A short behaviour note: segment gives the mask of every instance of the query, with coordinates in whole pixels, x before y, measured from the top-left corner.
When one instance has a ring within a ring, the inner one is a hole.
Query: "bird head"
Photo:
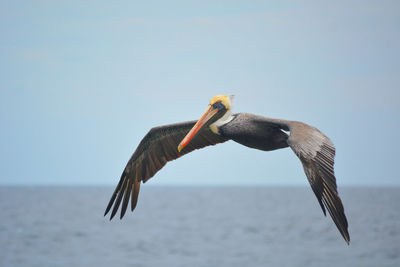
[[[178,146],[178,151],[180,152],[194,137],[200,129],[206,125],[210,125],[216,122],[224,117],[224,115],[230,114],[232,103],[233,105],[233,95],[217,95],[211,99],[206,111],[189,132],[181,142]]]

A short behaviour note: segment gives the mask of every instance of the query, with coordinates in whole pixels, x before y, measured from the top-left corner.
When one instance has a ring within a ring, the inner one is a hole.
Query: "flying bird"
[[[327,210],[345,240],[349,245],[350,239],[348,231],[348,225],[341,199],[338,194],[334,170],[335,147],[329,138],[317,129],[302,122],[270,118],[246,113],[232,114],[231,109],[234,96],[218,95],[212,98],[203,116],[197,121],[191,121],[167,125],[152,128],[141,141],[136,150],[131,157],[122,173],[120,180],[106,208],[104,216],[112,209],[110,220],[114,217],[122,201],[120,219],[124,216],[130,199],[132,212],[137,204],[141,181],[144,183],[152,177],[168,162],[176,159],[194,150],[232,140],[247,147],[267,151],[290,147],[300,160],[308,180],[325,216]],[[290,132],[289,136],[286,132]]]

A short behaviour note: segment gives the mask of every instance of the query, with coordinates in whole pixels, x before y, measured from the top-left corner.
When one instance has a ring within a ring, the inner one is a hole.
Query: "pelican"
[[[141,181],[145,183],[152,177],[168,162],[176,159],[194,150],[221,143],[231,140],[248,147],[265,151],[269,151],[284,148],[289,146],[300,160],[308,180],[326,217],[326,208],[344,239],[349,245],[350,239],[348,231],[348,225],[341,199],[338,194],[334,170],[335,147],[329,138],[317,129],[302,122],[276,119],[245,113],[232,114],[231,110],[234,96],[218,95],[212,98],[205,112],[199,120],[161,126],[152,128],[145,136],[129,160],[114,191],[106,209],[104,216],[112,209],[110,220],[115,216],[122,201],[120,220],[124,215],[131,198],[131,212],[136,208]],[[285,131],[290,132],[289,136]]]

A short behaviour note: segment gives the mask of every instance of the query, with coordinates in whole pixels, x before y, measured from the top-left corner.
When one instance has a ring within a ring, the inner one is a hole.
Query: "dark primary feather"
[[[140,182],[145,182],[152,177],[169,161],[171,161],[194,150],[224,142],[229,140],[213,133],[208,127],[203,127],[186,147],[179,153],[177,149],[179,144],[189,131],[195,125],[196,121],[190,121],[181,123],[168,125],[152,128],[142,140],[130,159],[127,164],[122,174],[119,182],[107,206],[104,216],[113,208],[111,213],[110,220],[115,216],[122,201],[121,213],[120,218],[124,217],[130,198],[131,200],[131,210],[133,211],[136,206],[140,187]]]
[[[290,136],[288,140],[289,145],[301,161],[305,172],[313,191],[314,192],[325,215],[327,209],[337,227],[347,243],[351,242],[348,230],[348,225],[341,199],[338,194],[334,170],[334,164],[335,148],[330,139],[317,129],[303,123],[297,122],[288,122],[290,132]]]

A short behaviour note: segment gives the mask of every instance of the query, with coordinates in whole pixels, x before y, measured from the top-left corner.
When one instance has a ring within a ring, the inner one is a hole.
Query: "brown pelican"
[[[284,148],[289,146],[301,161],[306,175],[313,191],[325,215],[327,209],[338,229],[348,244],[350,240],[348,229],[348,225],[341,200],[338,194],[336,182],[333,169],[335,152],[335,148],[330,139],[317,129],[301,122],[269,118],[246,113],[232,114],[231,111],[233,96],[219,95],[212,98],[203,116],[197,121],[191,121],[152,128],[142,140],[128,162],[122,174],[119,182],[107,206],[104,216],[112,209],[110,220],[114,217],[122,201],[120,218],[124,217],[130,197],[132,212],[136,206],[141,182],[145,183],[152,177],[168,162],[176,159],[196,149],[232,140],[245,146],[265,151],[269,151]],[[289,135],[283,131],[290,131]]]

